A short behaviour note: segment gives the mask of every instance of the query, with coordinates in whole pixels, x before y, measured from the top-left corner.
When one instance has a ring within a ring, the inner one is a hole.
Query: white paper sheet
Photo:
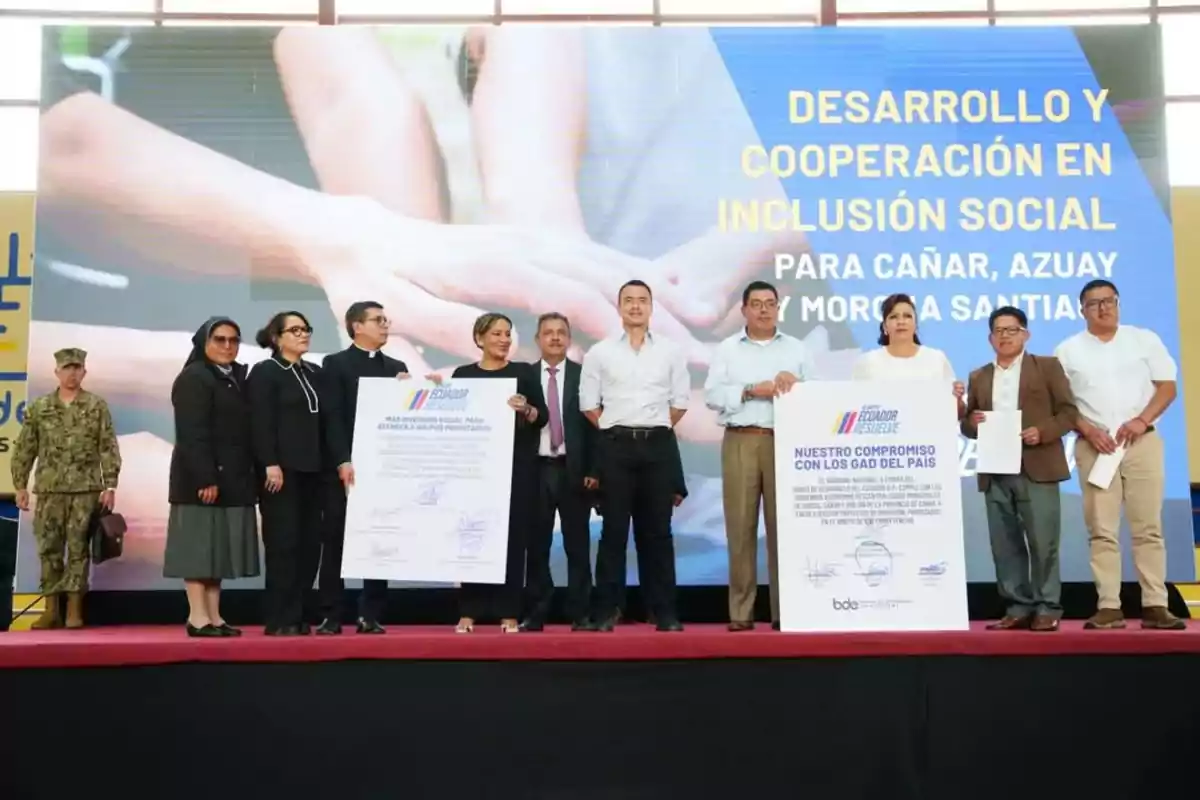
[[[1088,483],[1105,491],[1111,486],[1126,450],[1126,446],[1119,446],[1113,454],[1099,454],[1088,476]]]
[[[976,472],[981,474],[1002,475],[1020,474],[1023,443],[1021,437],[1021,411],[986,411],[986,420],[978,425],[976,460]]]

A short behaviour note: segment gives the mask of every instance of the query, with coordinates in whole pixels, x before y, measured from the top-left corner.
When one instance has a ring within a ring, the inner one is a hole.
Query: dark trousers
[[[265,566],[266,628],[278,628],[301,624],[304,620],[304,597],[315,581],[320,556],[325,498],[328,491],[327,477],[319,473],[309,473],[284,470],[283,486],[278,493],[264,492],[260,498]]]
[[[580,477],[577,485],[569,479],[565,458],[540,458],[537,517],[531,529],[526,558],[526,586],[530,619],[543,622],[549,617],[554,586],[550,566],[555,513],[560,517],[563,545],[567,561],[568,585],[566,612],[572,622],[584,621],[588,618],[592,580],[590,557],[590,503]]]
[[[596,565],[596,619],[607,620],[616,612],[623,585],[630,523],[636,526],[635,538],[639,540],[639,580],[648,610],[660,623],[677,620],[675,601],[676,579],[671,520],[675,487],[676,451],[671,438],[675,435],[669,427],[649,429],[614,428],[602,432],[600,440],[601,475],[603,498],[603,524]]]
[[[645,524],[640,522],[636,510],[632,520],[634,544],[642,603],[648,621],[653,621],[656,602],[654,595],[655,587],[652,583],[647,583],[645,576],[651,574],[652,568],[648,566],[648,559],[644,536]],[[627,564],[628,556],[626,552],[619,570],[620,580],[616,597],[616,608],[627,620],[631,619],[627,609]]]
[[[11,613],[13,605],[13,582],[15,574],[18,534],[18,526],[19,512],[14,505],[8,504],[0,511],[0,631],[7,631],[11,623]]]
[[[319,593],[322,617],[339,623],[343,621],[344,583],[341,574],[347,507],[347,498],[344,487],[339,481],[330,481],[329,485],[319,573]],[[358,616],[366,621],[378,622],[382,621],[389,583],[385,580],[363,580],[363,587],[358,599]]]
[[[524,585],[526,532],[535,518],[533,510],[536,497],[537,465],[531,460],[521,458],[513,467],[506,560],[506,575],[504,584],[464,583],[460,585],[459,595],[460,615],[476,621],[507,619],[519,619],[522,589]]]
[[[1059,483],[1037,483],[1022,475],[991,476],[985,496],[989,533],[999,592],[1007,605],[1007,614],[1022,617],[1037,613],[1057,617],[1062,616],[1059,554],[1061,527]]]

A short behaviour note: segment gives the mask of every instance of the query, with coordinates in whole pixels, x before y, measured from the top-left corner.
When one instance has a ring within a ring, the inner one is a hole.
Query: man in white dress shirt
[[[766,531],[771,620],[774,628],[779,626],[774,430],[774,397],[788,391],[800,380],[812,380],[815,372],[810,354],[802,342],[778,331],[779,302],[776,287],[764,281],[753,281],[743,291],[742,313],[746,322],[744,329],[724,340],[716,350],[705,385],[706,406],[719,413],[718,421],[725,429],[722,445],[723,506],[729,558],[729,631],[753,630],[757,579],[759,515],[762,510]]]
[[[1091,629],[1113,629],[1126,627],[1120,599],[1122,565],[1119,534],[1122,505],[1131,530],[1133,560],[1142,591],[1143,628],[1181,630],[1186,624],[1167,610],[1166,556],[1161,517],[1164,494],[1164,448],[1154,424],[1176,397],[1177,365],[1158,336],[1150,330],[1119,324],[1120,298],[1114,283],[1094,279],[1083,288],[1079,299],[1088,328],[1062,342],[1055,352],[1070,381],[1079,411],[1076,458],[1090,543],[1091,565],[1098,594],[1098,610],[1084,626]],[[1101,454],[1120,454],[1120,461],[1111,484],[1104,490],[1089,483],[1088,476]]]
[[[624,332],[595,344],[584,359],[580,383],[580,409],[600,429],[599,460],[604,521],[596,561],[596,622],[599,630],[611,631],[616,623],[618,591],[628,543],[630,521],[636,518],[645,551],[640,576],[643,594],[660,631],[682,631],[677,612],[674,548],[671,531],[677,457],[673,439],[675,426],[686,413],[691,386],[684,349],[648,330],[653,307],[651,290],[643,281],[631,280],[620,288],[617,299]]]

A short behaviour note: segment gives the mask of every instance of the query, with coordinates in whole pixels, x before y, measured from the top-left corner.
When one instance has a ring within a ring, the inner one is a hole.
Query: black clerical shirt
[[[360,378],[393,378],[408,371],[405,362],[390,357],[380,351],[368,351],[353,344],[343,351],[327,356],[323,361],[325,384],[328,390],[327,443],[335,467],[351,461],[351,455],[357,406],[358,382]]]

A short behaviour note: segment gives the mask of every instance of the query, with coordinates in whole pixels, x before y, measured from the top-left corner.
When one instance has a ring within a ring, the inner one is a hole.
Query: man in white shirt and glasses
[[[1164,446],[1154,424],[1177,396],[1177,366],[1158,335],[1149,330],[1120,324],[1120,299],[1114,283],[1095,279],[1084,286],[1079,300],[1088,328],[1062,342],[1054,352],[1068,376],[1079,408],[1076,460],[1090,542],[1091,565],[1098,594],[1098,610],[1084,625],[1090,629],[1117,629],[1126,627],[1120,600],[1122,562],[1119,535],[1122,506],[1131,531],[1133,560],[1142,593],[1142,628],[1179,631],[1187,624],[1169,612],[1166,585],[1166,552],[1162,529],[1162,508],[1164,496]],[[1121,458],[1110,486],[1100,489],[1087,479],[1101,454],[1120,454]]]
[[[742,313],[747,325],[718,346],[705,385],[706,405],[719,413],[719,422],[725,429],[721,450],[724,515],[729,557],[729,631],[752,631],[757,590],[758,539],[760,510],[765,522],[772,627],[779,628],[774,429],[774,398],[789,391],[799,381],[813,379],[815,371],[810,353],[801,341],[778,331],[779,301],[777,289],[765,281],[753,281],[743,291]]]
[[[673,429],[687,411],[691,386],[686,353],[682,347],[649,331],[653,302],[649,285],[634,279],[621,286],[617,299],[624,332],[595,344],[584,359],[580,382],[580,409],[600,429],[599,460],[604,521],[595,566],[597,629],[612,632],[617,618],[617,597],[628,544],[630,521],[636,519],[645,552],[644,574],[639,575],[643,594],[660,631],[682,631],[676,608],[675,558],[671,529],[677,459]]]

